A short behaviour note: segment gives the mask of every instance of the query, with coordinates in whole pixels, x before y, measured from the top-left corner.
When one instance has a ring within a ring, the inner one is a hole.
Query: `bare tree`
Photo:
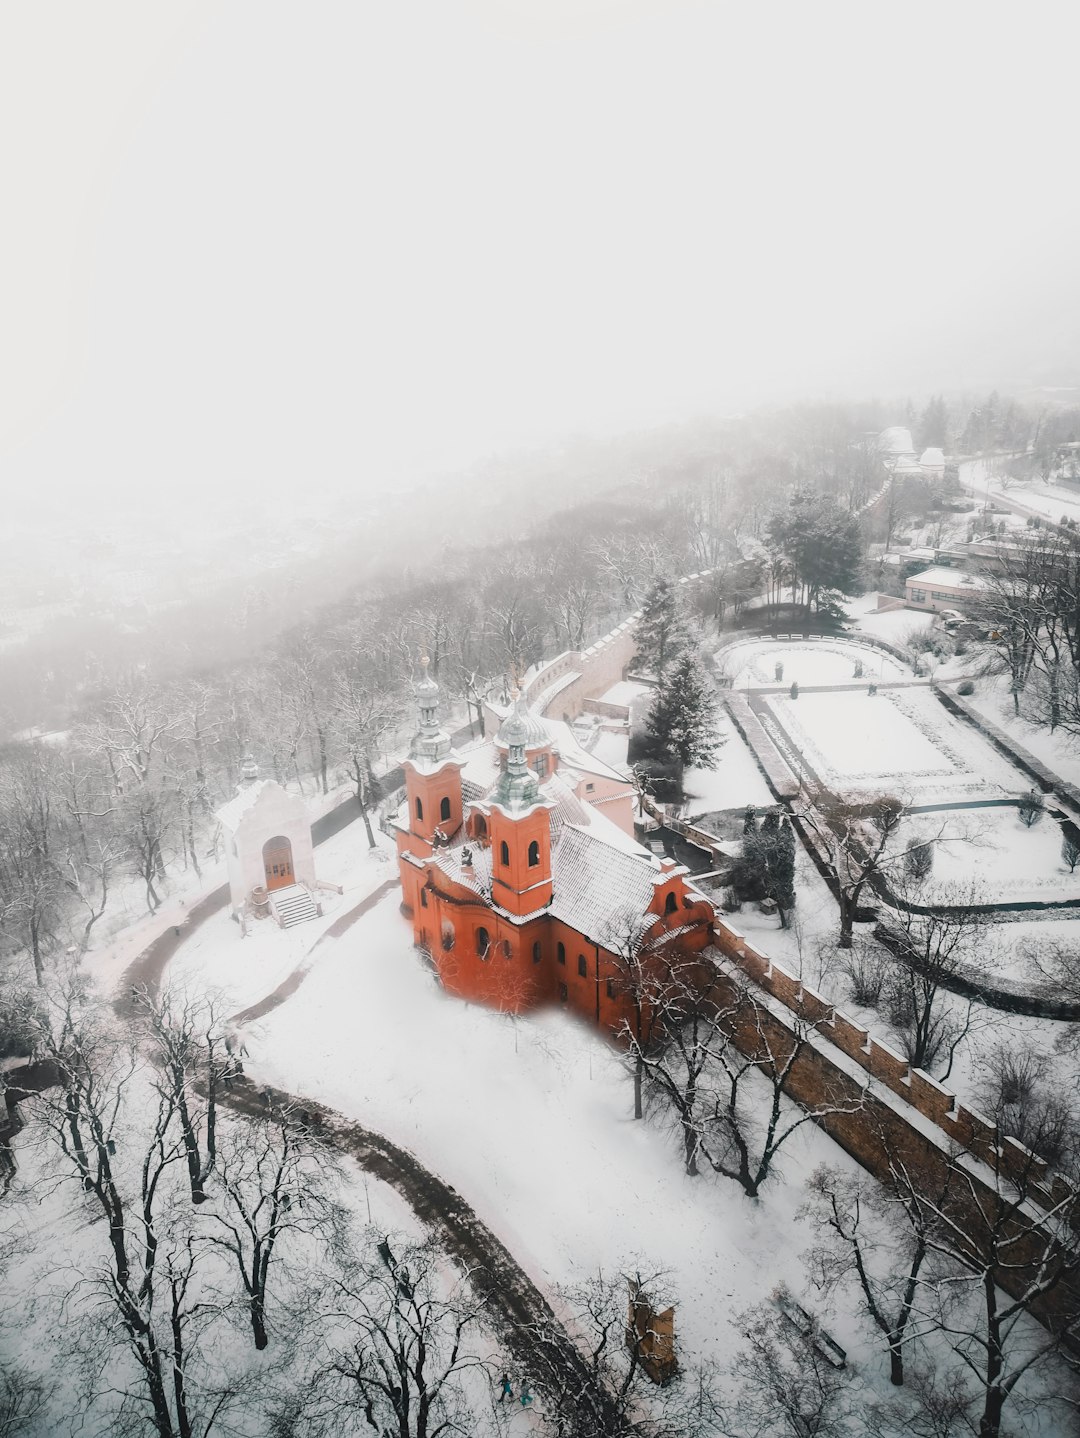
[[[333,1280],[333,1303],[326,1317],[336,1332],[318,1382],[320,1412],[354,1416],[374,1432],[396,1438],[441,1438],[478,1432],[477,1416],[464,1380],[473,1371],[489,1380],[494,1369],[483,1342],[484,1306],[471,1292],[468,1276],[450,1280],[437,1247],[431,1242],[417,1244],[384,1238],[377,1254],[369,1254]]]
[[[785,1433],[793,1438],[836,1438],[845,1431],[850,1405],[847,1374],[830,1361],[818,1327],[812,1320],[808,1327],[799,1327],[785,1314],[791,1298],[782,1287],[770,1302],[760,1303],[738,1315],[737,1324],[746,1341],[732,1368],[738,1387],[735,1406],[738,1416],[735,1431],[741,1438],[774,1438]]]
[[[810,1197],[801,1214],[811,1222],[819,1240],[805,1256],[813,1282],[828,1295],[850,1280],[857,1284],[866,1313],[884,1338],[889,1352],[891,1382],[898,1387],[905,1382],[905,1348],[918,1331],[919,1280],[928,1252],[926,1225],[930,1217],[921,1208],[907,1214],[908,1222],[899,1233],[893,1208],[905,1199],[872,1182],[824,1165],[815,1170],[806,1184]]]
[[[337,1251],[341,1215],[331,1193],[339,1172],[328,1150],[316,1140],[298,1112],[269,1113],[233,1127],[219,1145],[216,1172],[221,1199],[211,1217],[217,1230],[209,1240],[229,1255],[243,1288],[256,1350],[268,1347],[267,1304],[271,1267],[284,1267],[284,1253],[299,1236],[318,1236],[322,1247]]]

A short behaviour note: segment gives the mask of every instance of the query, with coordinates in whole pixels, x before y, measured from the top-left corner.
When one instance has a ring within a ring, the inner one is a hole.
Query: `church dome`
[[[498,747],[508,749],[513,746],[520,746],[528,751],[551,746],[551,736],[543,720],[529,709],[523,695],[515,692],[513,702],[496,735],[495,742]]]

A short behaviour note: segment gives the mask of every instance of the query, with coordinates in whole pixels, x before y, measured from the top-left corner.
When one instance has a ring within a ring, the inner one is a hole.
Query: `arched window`
[[[426,888],[421,888],[420,893],[420,903],[422,907],[428,907],[428,900]]]
[[[483,815],[475,814],[473,818],[474,832],[477,837],[486,837],[487,829],[486,821]]]
[[[510,861],[510,857],[509,848],[507,843],[504,839],[500,845],[500,860],[503,865],[509,865]]]
[[[566,953],[564,943],[560,941],[557,945],[557,960],[559,964],[565,964],[566,960]]]
[[[505,939],[499,942],[499,951],[501,956],[508,960],[513,958],[513,947],[509,940]]]
[[[666,897],[665,904],[665,914],[671,914],[676,912],[677,908],[677,898],[675,892],[669,892]]]
[[[423,808],[421,799],[418,796],[415,801],[415,812],[417,820],[423,821]]]
[[[443,920],[441,927],[441,941],[443,950],[447,952],[453,950],[455,939],[455,932],[452,923],[448,920]]]
[[[541,962],[542,954],[542,946],[540,941],[535,941],[532,946],[532,960],[534,964]]]
[[[529,844],[528,851],[528,867],[535,867],[539,865],[540,861],[540,847],[538,841],[534,840]]]
[[[449,797],[443,797],[440,804],[440,820],[445,821],[451,819],[451,802]]]
[[[487,929],[483,927],[479,927],[476,932],[476,949],[477,953],[481,958],[485,959],[489,957],[490,949],[490,937]]]
[[[584,954],[578,954],[578,970],[579,976],[587,977],[587,961]]]

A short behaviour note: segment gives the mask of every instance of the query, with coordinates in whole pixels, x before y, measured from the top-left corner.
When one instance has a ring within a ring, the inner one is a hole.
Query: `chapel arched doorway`
[[[268,840],[263,847],[263,857],[266,889],[271,890],[295,884],[291,842],[287,837],[278,835]]]

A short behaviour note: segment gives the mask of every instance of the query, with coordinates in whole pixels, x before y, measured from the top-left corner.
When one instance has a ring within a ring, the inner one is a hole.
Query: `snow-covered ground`
[[[751,640],[729,646],[719,652],[719,658],[735,689],[766,687],[787,688],[796,680],[800,686],[866,684],[909,677],[909,672],[884,652],[852,640],[827,638],[813,641]],[[776,665],[783,665],[780,678],[776,677]],[[855,668],[860,665],[863,673],[856,678]]]
[[[687,800],[684,812],[689,816],[726,809],[744,808],[748,804],[765,808],[775,802],[748,746],[725,712],[720,714],[716,729],[722,742],[715,765],[712,769],[690,768],[685,771],[683,785]]]
[[[912,634],[932,625],[934,616],[927,612],[904,609],[879,611],[877,607],[878,593],[872,592],[846,603],[845,609],[860,631],[895,645],[904,646]]]
[[[623,680],[614,685],[599,697],[600,701],[612,704],[630,706],[643,695],[652,692],[652,687],[637,681]]]
[[[630,1085],[617,1053],[598,1035],[556,1010],[516,1020],[446,997],[413,950],[409,929],[390,894],[340,938],[325,940],[310,974],[295,995],[247,1032],[250,1074],[328,1104],[402,1142],[461,1192],[531,1274],[543,1284],[576,1280],[601,1265],[610,1270],[633,1260],[669,1271],[680,1339],[688,1361],[724,1359],[733,1339],[725,1321],[784,1278],[801,1286],[796,1254],[804,1238],[792,1219],[802,1199],[801,1180],[817,1162],[850,1164],[840,1150],[810,1124],[803,1128],[781,1161],[784,1178],[755,1205],[728,1183],[709,1176],[685,1178],[674,1138],[651,1122],[633,1122]],[[859,1350],[863,1342],[849,1318],[836,1325],[840,1340]],[[876,1355],[867,1354],[868,1372],[881,1370]]]
[[[1080,898],[1080,873],[1071,875],[1061,856],[1062,834],[1058,824],[1045,815],[1032,827],[1025,826],[1014,807],[913,815],[903,821],[895,843],[901,848],[933,839],[934,865],[921,892],[930,903],[970,890],[978,902],[1049,901]]]
[[[1007,676],[990,677],[976,680],[974,693],[965,697],[968,703],[1009,734],[1063,779],[1074,784],[1080,784],[1080,739],[1059,730],[1052,734],[1047,726],[1032,724],[1015,714]]]
[[[398,877],[392,844],[379,832],[377,849],[368,848],[361,824],[356,822],[315,850],[318,878],[343,885],[342,895],[323,891],[323,914],[319,919],[282,930],[269,918],[251,924],[246,938],[226,908],[209,918],[183,942],[169,969],[169,981],[198,991],[217,994],[220,1007],[231,1013],[247,1007],[272,992],[295,969],[314,960],[313,951],[329,928],[382,884]]]
[[[800,753],[820,780],[835,791],[893,791],[910,803],[933,803],[1021,794],[1030,783],[970,725],[950,714],[928,688],[913,687],[883,691],[872,697],[858,691],[803,693],[796,700],[777,694],[766,700],[772,714],[766,725],[797,763]]]

